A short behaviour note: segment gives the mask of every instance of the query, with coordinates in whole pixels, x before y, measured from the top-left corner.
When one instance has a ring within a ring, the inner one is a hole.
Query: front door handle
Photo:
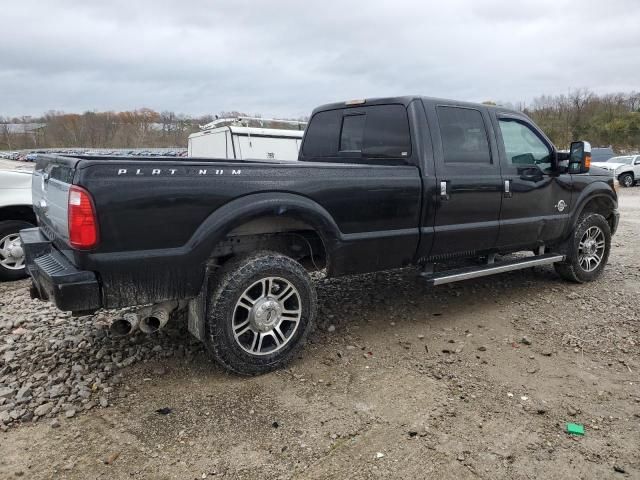
[[[448,181],[444,180],[440,182],[440,196],[441,200],[449,200],[449,195],[447,190],[448,186]]]
[[[512,198],[511,184],[511,180],[510,179],[506,179],[505,181],[504,179],[504,197],[507,198]]]

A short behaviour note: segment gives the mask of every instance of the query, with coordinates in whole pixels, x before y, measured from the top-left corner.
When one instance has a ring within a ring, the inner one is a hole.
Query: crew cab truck
[[[499,107],[413,96],[334,103],[314,109],[296,162],[165,158],[108,158],[39,155],[33,179],[33,199],[39,227],[21,231],[34,296],[54,302],[60,309],[76,312],[151,304],[164,311],[185,306],[189,330],[206,344],[214,359],[227,369],[240,374],[260,374],[291,360],[311,329],[316,313],[316,291],[307,271],[324,268],[328,276],[355,274],[419,265],[425,281],[434,285],[538,265],[553,264],[561,277],[574,282],[588,282],[600,276],[609,256],[611,237],[618,225],[617,198],[612,175],[601,169],[589,167],[589,143],[574,142],[569,153],[560,153],[542,131],[523,113]],[[505,260],[505,254],[523,251],[529,255]],[[161,325],[157,318],[147,317],[149,324]],[[457,265],[468,258],[470,265]]]

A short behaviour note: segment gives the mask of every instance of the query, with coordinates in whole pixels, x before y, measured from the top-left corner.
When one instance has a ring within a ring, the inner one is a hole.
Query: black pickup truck
[[[225,159],[137,158],[39,155],[33,177],[33,203],[40,227],[21,231],[33,296],[54,302],[60,309],[82,314],[100,309],[148,305],[141,323],[149,332],[161,327],[171,309],[187,310],[189,330],[206,344],[215,359],[227,369],[242,374],[257,374],[276,368],[292,357],[311,328],[316,312],[316,294],[308,270],[325,270],[328,276],[362,273],[418,265],[424,280],[434,285],[538,265],[553,264],[561,277],[578,283],[593,280],[601,274],[609,256],[611,236],[618,225],[617,198],[612,175],[601,169],[589,168],[590,146],[585,142],[574,142],[569,153],[560,152],[525,114],[499,107],[413,96],[333,103],[314,110],[303,140],[298,161],[236,161]]]

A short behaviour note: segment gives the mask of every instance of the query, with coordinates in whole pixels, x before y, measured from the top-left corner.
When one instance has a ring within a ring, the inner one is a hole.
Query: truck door
[[[501,159],[504,190],[500,221],[499,247],[518,248],[527,248],[537,244],[548,244],[561,237],[571,209],[571,175],[553,166],[555,153],[552,145],[540,130],[535,127],[525,116],[498,113],[494,118],[496,132]]]
[[[430,256],[435,257],[474,252],[493,248],[497,240],[499,228],[499,215],[502,197],[502,184],[496,147],[489,116],[484,109],[459,106],[425,104],[432,131],[436,173],[434,240]]]

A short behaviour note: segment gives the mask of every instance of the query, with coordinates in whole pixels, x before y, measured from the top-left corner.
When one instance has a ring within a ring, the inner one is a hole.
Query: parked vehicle
[[[605,162],[616,155],[611,147],[593,147],[592,150],[592,162]]]
[[[258,374],[277,368],[294,356],[311,328],[316,314],[316,292],[307,270],[325,269],[328,276],[364,273],[415,265],[421,266],[425,282],[435,285],[539,265],[553,264],[560,277],[577,283],[598,279],[609,257],[611,237],[618,225],[617,197],[610,172],[590,166],[590,145],[575,141],[569,153],[560,153],[538,127],[523,113],[498,107],[420,97],[399,97],[334,103],[314,110],[297,162],[152,158],[94,158],[45,155],[38,157],[33,185],[34,203],[40,227],[21,231],[35,297],[54,302],[60,309],[78,312],[150,304],[127,329],[139,324],[148,332],[161,327],[172,310],[188,305],[188,329],[206,344],[215,359],[228,370],[243,374]],[[504,259],[506,254],[533,251],[536,255]]]
[[[593,162],[592,164],[603,168],[614,173],[612,174],[619,180],[620,184],[626,187],[630,187],[640,181],[640,155],[629,155],[625,156],[620,156],[611,158],[605,162]]]
[[[19,230],[26,228],[33,227],[37,222],[31,205],[32,201],[31,194],[31,170],[2,169],[0,173],[0,281],[15,280],[27,277],[25,266],[23,249],[19,237]]]
[[[195,157],[233,159],[238,160],[255,159],[296,160],[303,135],[302,129],[297,130],[277,128],[267,128],[251,126],[250,121],[263,124],[276,122],[280,124],[294,124],[302,128],[304,123],[278,120],[254,119],[247,117],[240,117],[231,119],[225,118],[216,120],[202,127],[202,131],[191,134],[188,139],[188,157]]]

